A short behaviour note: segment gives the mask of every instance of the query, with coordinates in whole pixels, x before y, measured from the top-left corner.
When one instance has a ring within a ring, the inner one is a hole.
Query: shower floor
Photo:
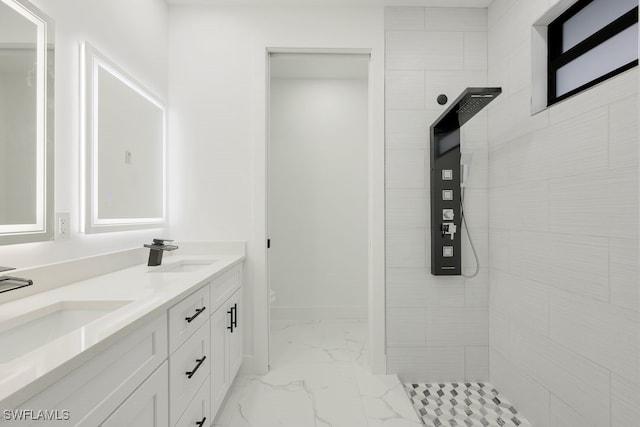
[[[520,415],[514,406],[504,399],[494,387],[485,383],[436,383],[432,384],[405,384],[405,388],[415,409],[425,425],[429,427],[449,427],[453,426],[470,427],[516,426],[521,427],[529,427],[533,425]]]

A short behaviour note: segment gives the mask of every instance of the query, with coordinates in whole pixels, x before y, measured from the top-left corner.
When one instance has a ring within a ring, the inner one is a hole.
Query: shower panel
[[[460,153],[460,128],[502,92],[501,88],[467,88],[435,122],[430,128],[431,202],[431,274],[436,275],[461,275],[461,249],[462,205]]]

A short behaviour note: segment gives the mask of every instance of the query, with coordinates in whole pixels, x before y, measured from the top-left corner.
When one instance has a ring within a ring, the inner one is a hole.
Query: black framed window
[[[548,25],[548,91],[547,102],[548,106],[558,102],[638,65],[638,0],[579,0],[565,12]]]

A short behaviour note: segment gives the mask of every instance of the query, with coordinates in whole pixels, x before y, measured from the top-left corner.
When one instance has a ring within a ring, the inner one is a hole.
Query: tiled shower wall
[[[482,265],[479,275],[473,279],[458,277],[434,277],[430,273],[429,144],[429,127],[451,102],[468,86],[485,86],[487,82],[487,9],[426,8],[402,7],[386,9],[386,148],[387,270],[387,372],[398,373],[403,380],[415,382],[477,380],[488,380],[488,272],[487,113],[483,112],[463,127],[462,150],[474,154],[466,198],[466,214]],[[469,271],[473,271],[474,262],[466,246],[463,261]],[[450,102],[444,107],[435,102],[438,94],[447,94]]]
[[[489,211],[490,233],[490,380],[535,426],[624,427],[637,425],[640,418],[638,300],[638,71],[634,69],[533,116],[530,112],[531,80],[531,26],[555,1],[495,0],[489,9],[489,84],[503,86],[504,92],[489,108]]]

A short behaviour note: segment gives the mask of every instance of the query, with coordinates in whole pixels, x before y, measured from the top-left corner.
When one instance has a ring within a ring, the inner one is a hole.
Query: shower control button
[[[453,257],[454,255],[454,247],[452,246],[443,246],[443,254],[442,252],[443,257]]]
[[[452,209],[443,209],[442,212],[442,219],[448,221],[453,221],[454,219],[454,210]]]
[[[453,170],[449,169],[446,169],[442,170],[442,180],[446,181],[450,181],[453,180]]]
[[[442,200],[446,201],[450,201],[453,200],[453,194],[454,194],[453,190],[442,190]]]

